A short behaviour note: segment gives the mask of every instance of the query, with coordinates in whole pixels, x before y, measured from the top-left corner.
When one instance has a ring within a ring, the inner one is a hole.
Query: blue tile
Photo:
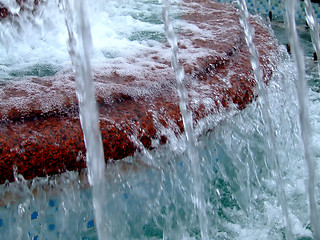
[[[3,225],[3,221],[4,220],[0,219],[0,227],[4,226]]]
[[[51,231],[55,230],[55,224],[49,224],[48,227],[49,231]]]
[[[35,236],[31,239],[34,240],[38,240],[39,237],[37,236]]]
[[[88,220],[87,228],[91,228],[94,227],[94,220],[90,220],[89,222]]]
[[[38,217],[38,211],[37,213],[36,211],[32,213],[31,216],[31,220],[37,219]]]
[[[52,207],[56,204],[55,203],[54,200],[49,200],[49,206]]]

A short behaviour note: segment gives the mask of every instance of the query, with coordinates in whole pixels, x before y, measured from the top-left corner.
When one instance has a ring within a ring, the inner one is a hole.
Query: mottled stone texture
[[[5,84],[0,86],[0,120],[0,184],[6,180],[13,181],[13,166],[17,166],[17,171],[27,179],[60,173],[69,170],[78,170],[86,167],[85,158],[85,147],[79,119],[72,72],[61,72],[52,77],[40,78],[30,78]],[[179,108],[179,99],[175,87],[174,73],[170,65],[170,57],[165,58],[162,53],[156,51],[143,53],[134,59],[119,63],[111,61],[105,69],[94,69],[94,77],[100,114],[100,123],[106,160],[112,159],[116,160],[131,156],[143,146],[148,149],[152,149],[167,142],[168,137],[165,130],[169,130],[178,135],[184,131]],[[182,28],[179,33],[179,44],[181,52],[181,60],[186,72],[186,83],[189,93],[189,108],[193,113],[195,125],[200,119],[213,114],[220,114],[235,109],[242,110],[257,97],[250,61],[250,56],[239,20],[239,12],[231,6],[204,0],[189,1],[185,0],[183,7],[189,12],[181,17],[188,23],[197,26],[192,28]],[[266,82],[270,79],[278,59],[277,54],[277,43],[266,28],[255,19],[251,19],[255,32],[254,41],[259,51],[264,78]],[[133,71],[123,71],[140,64],[143,69],[138,73]],[[147,63],[139,64],[141,58],[148,59]],[[168,49],[168,44],[164,43],[163,49]]]

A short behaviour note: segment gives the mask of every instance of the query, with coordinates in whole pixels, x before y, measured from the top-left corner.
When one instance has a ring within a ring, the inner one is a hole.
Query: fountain
[[[90,21],[93,46],[90,53],[92,65],[106,167],[99,167],[96,174],[91,172],[79,120],[75,81],[66,43],[69,35],[69,49],[71,56],[78,53],[72,46],[73,36],[80,44],[88,28],[84,26],[78,30],[72,26],[72,18],[77,21],[77,15],[67,17],[68,32],[65,24],[66,6],[66,1],[2,1],[1,10],[0,88],[1,101],[0,116],[0,172],[0,236],[11,239],[114,239],[317,239],[317,206],[312,206],[319,198],[319,177],[316,173],[313,180],[308,180],[312,171],[306,164],[300,122],[297,96],[300,90],[295,88],[296,68],[282,43],[288,43],[282,18],[274,1],[247,1],[249,9],[259,12],[258,5],[264,3],[267,9],[259,16],[248,16],[246,12],[240,25],[241,13],[233,5],[208,1],[178,1],[164,6],[157,1],[145,0],[97,1],[84,8]],[[306,52],[307,79],[311,82],[309,91],[311,127],[313,133],[311,153],[318,162],[319,151],[318,128],[319,78],[317,64],[307,55],[313,52],[310,37],[302,22],[298,27]],[[266,20],[272,7],[274,23]],[[104,179],[92,184],[102,171]],[[251,27],[255,30],[253,36],[248,34]],[[175,90],[181,82],[179,95]],[[163,27],[162,11],[167,32]],[[166,40],[166,33],[169,37],[170,46]],[[278,40],[271,35],[274,30]],[[181,75],[181,65],[186,73]],[[261,78],[258,84],[254,78]]]

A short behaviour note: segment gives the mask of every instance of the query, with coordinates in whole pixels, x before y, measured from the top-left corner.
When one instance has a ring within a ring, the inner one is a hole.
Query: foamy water
[[[41,75],[39,76],[51,75],[64,68],[70,65],[67,44],[68,37],[62,8],[57,1],[45,1],[45,5],[40,5],[34,15],[28,11],[19,11],[19,6],[13,1],[9,1],[7,5],[11,11],[17,13],[10,20],[6,19],[0,22],[0,27],[1,31],[0,38],[0,77],[3,79],[23,76],[28,75]],[[90,2],[90,7],[87,7],[87,12],[91,25],[94,50],[91,60],[101,63],[105,62],[109,59],[122,57],[126,58],[137,54],[143,51],[159,49],[159,42],[166,40],[161,17],[162,5],[157,1],[141,1],[123,0],[121,1],[100,1]],[[177,8],[173,8],[174,14],[178,14]]]

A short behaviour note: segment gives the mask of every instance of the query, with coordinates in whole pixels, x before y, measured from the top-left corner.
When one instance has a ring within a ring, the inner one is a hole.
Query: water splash
[[[254,76],[256,80],[258,90],[260,97],[258,101],[261,106],[262,115],[267,127],[267,138],[268,148],[270,152],[270,159],[273,163],[272,169],[274,170],[276,179],[279,199],[282,209],[285,218],[287,223],[286,236],[287,239],[293,239],[292,229],[291,225],[291,221],[289,217],[289,212],[288,207],[286,202],[286,198],[284,188],[282,182],[283,177],[282,176],[277,149],[271,118],[270,105],[262,74],[262,70],[260,66],[259,57],[258,52],[253,41],[253,29],[249,22],[249,15],[247,7],[245,0],[237,0],[240,7],[241,17],[240,21],[244,29],[247,44],[249,48],[251,55],[251,63],[253,70]]]
[[[310,126],[309,111],[308,98],[305,96],[308,96],[307,84],[305,74],[305,64],[302,50],[299,41],[296,28],[295,15],[295,6],[297,3],[297,1],[292,1],[286,0],[286,6],[287,10],[286,13],[288,26],[289,38],[292,48],[292,52],[295,60],[298,73],[298,77],[296,83],[299,105],[299,116],[301,128],[301,138],[303,143],[305,159],[307,164],[308,172],[308,190],[310,209],[310,216],[311,224],[313,232],[315,239],[320,239],[320,228],[316,197],[315,193],[316,187],[315,180],[316,176],[315,171],[316,167],[316,163],[310,149],[310,133],[311,135]]]
[[[90,59],[91,43],[91,35],[89,22],[84,10],[83,1],[64,0],[63,3],[66,19],[66,23],[69,36],[69,52],[75,71],[75,77],[77,89],[77,96],[79,104],[80,114],[80,120],[83,132],[87,152],[86,153],[86,160],[88,171],[88,180],[93,189],[93,203],[95,211],[95,216],[99,239],[104,239],[107,235],[102,218],[103,208],[103,203],[105,196],[105,192],[104,188],[105,184],[105,165],[103,147],[101,135],[99,127],[98,109],[95,100],[94,89]]]
[[[228,116],[226,120],[217,125],[214,131],[201,137],[197,145],[202,163],[205,194],[208,200],[206,207],[209,223],[210,239],[242,240],[271,239],[283,239],[285,225],[277,197],[276,183],[262,159],[269,159],[270,153],[265,146],[264,121],[259,111],[259,106],[254,102],[236,116]],[[176,150],[178,144],[182,145],[181,140],[177,139],[157,151],[148,152],[158,165],[154,167],[139,165],[137,159],[147,163],[150,158],[142,153],[134,158],[123,159],[108,166],[106,186],[107,195],[104,204],[104,210],[110,220],[110,239],[178,239],[191,240],[200,239],[197,216],[190,196],[193,192],[193,186],[190,181],[191,171],[186,155]],[[76,172],[70,172],[48,179],[35,179],[30,183],[16,182],[0,186],[0,200],[7,202],[6,207],[0,207],[0,236],[5,236],[9,239],[18,239],[17,229],[27,235],[29,230],[32,236],[54,239],[60,234],[61,238],[80,239],[98,239],[93,220],[92,192],[86,184],[86,176],[81,176]],[[312,235],[307,226],[309,221],[307,199],[304,188],[305,174],[304,162],[299,139],[296,94],[292,79],[295,75],[293,65],[288,58],[280,64],[274,78],[268,86],[270,103],[275,114],[273,121],[277,127],[276,144],[283,149],[284,158],[291,160],[282,162],[282,170],[288,174],[283,179],[287,194],[287,201],[292,209],[293,230],[298,239],[312,239]],[[247,212],[237,204],[234,185],[243,189],[244,183],[248,183],[252,192],[249,209]],[[313,107],[315,112],[319,112],[319,100]],[[9,203],[10,199],[15,199],[17,203]],[[319,99],[319,93],[313,97]],[[215,123],[206,119],[211,124]],[[314,129],[319,133],[319,128]],[[315,123],[319,125],[319,120]]]
[[[193,199],[194,204],[198,214],[200,228],[201,234],[202,239],[209,240],[208,225],[208,218],[206,212],[206,204],[204,196],[204,187],[202,181],[202,175],[200,167],[201,163],[198,150],[196,147],[196,139],[194,134],[193,125],[193,119],[191,111],[187,110],[188,96],[188,91],[184,83],[184,71],[183,67],[179,63],[179,54],[178,41],[174,31],[172,22],[169,17],[171,4],[171,0],[163,0],[163,21],[164,21],[167,38],[171,46],[172,52],[172,61],[171,59],[172,66],[175,72],[177,90],[180,98],[179,105],[184,127],[186,139],[186,145],[188,157],[191,162],[191,169],[193,177],[194,194]]]

